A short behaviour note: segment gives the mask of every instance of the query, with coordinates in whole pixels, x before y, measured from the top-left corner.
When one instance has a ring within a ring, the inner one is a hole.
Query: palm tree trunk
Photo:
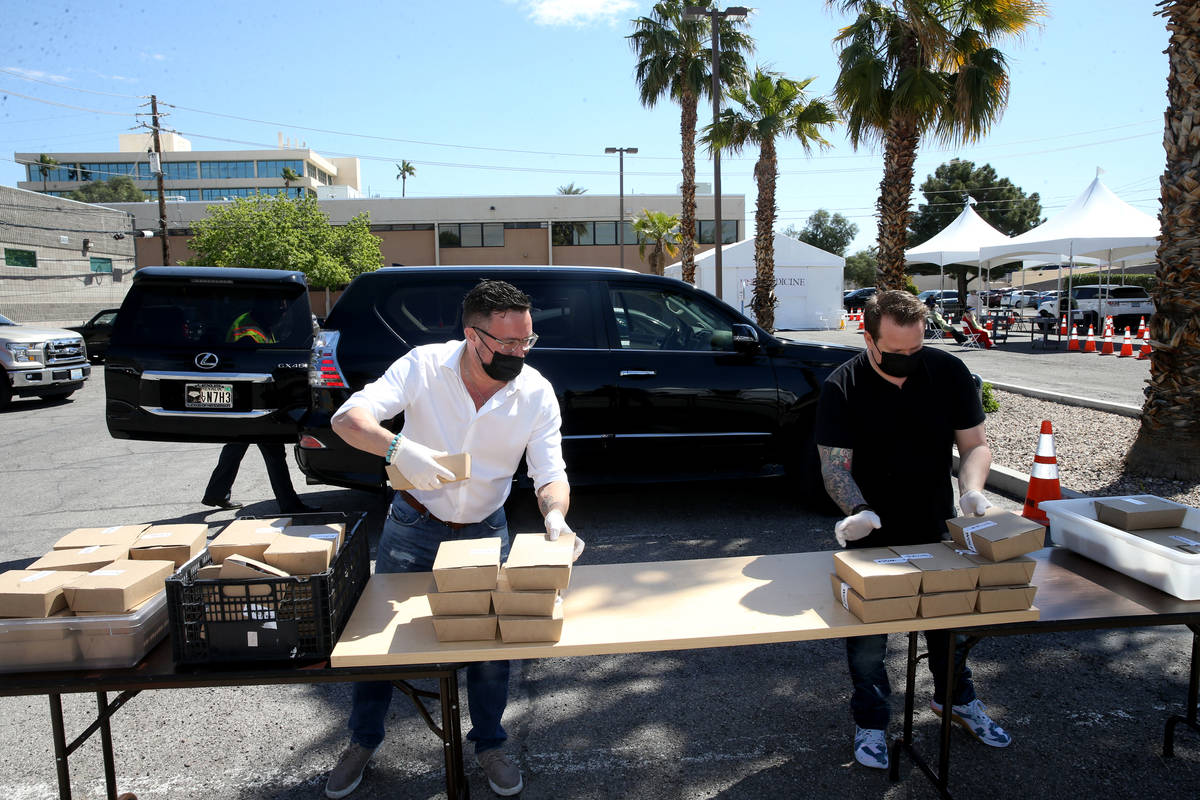
[[[878,235],[879,251],[878,255],[879,267],[878,286],[880,290],[905,288],[905,254],[916,153],[919,142],[919,134],[915,123],[906,119],[895,119],[889,126],[884,137],[884,171],[880,186]]]
[[[1153,341],[1149,380],[1139,433],[1127,457],[1127,468],[1167,478],[1190,481],[1200,480],[1200,232],[1200,137],[1194,124],[1195,109],[1200,107],[1200,6],[1183,0],[1165,0],[1159,13],[1166,17],[1171,36],[1168,48],[1169,67],[1164,137],[1167,162],[1161,181],[1161,233],[1157,255],[1157,285],[1154,292],[1157,311],[1150,321],[1150,334]]]
[[[402,176],[402,198],[406,197],[406,176]]]
[[[681,121],[680,125],[682,162],[682,205],[680,219],[680,251],[682,280],[689,283],[695,283],[695,240],[694,236],[696,204],[695,165],[695,138],[697,122],[697,111],[698,97],[693,93],[686,91],[681,99]]]
[[[768,138],[761,145],[759,158],[754,170],[758,190],[757,195],[755,253],[755,286],[751,305],[759,325],[768,332],[774,332],[776,306],[774,260],[773,229],[776,213],[776,198],[777,159],[774,141]]]

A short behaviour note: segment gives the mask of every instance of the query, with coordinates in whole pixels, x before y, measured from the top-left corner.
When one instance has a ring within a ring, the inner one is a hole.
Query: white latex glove
[[[963,515],[980,516],[984,515],[985,511],[993,505],[979,490],[971,490],[960,496],[959,505]]]
[[[562,533],[573,533],[572,529],[568,526],[561,510],[557,508],[549,510],[544,519],[544,523],[547,537],[551,542],[557,540]]]
[[[835,525],[835,536],[840,546],[845,547],[847,542],[861,539],[869,535],[872,531],[881,527],[881,522],[877,514],[870,510],[865,510],[856,514],[846,517]]]
[[[575,542],[573,552],[572,562],[576,562],[583,552],[585,547],[585,543],[583,539],[576,534],[575,535]]]
[[[406,437],[401,438],[393,455],[391,463],[413,484],[415,489],[428,490],[440,488],[442,481],[451,481],[455,478],[453,472],[438,463],[436,457],[448,455],[445,451],[435,450],[418,443]]]

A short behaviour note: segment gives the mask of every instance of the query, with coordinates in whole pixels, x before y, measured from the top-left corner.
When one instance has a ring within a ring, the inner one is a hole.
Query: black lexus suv
[[[849,347],[788,342],[775,338],[723,302],[678,280],[609,267],[389,267],[356,277],[333,308],[315,339],[310,371],[311,404],[301,426],[296,458],[310,482],[374,489],[385,483],[380,459],[348,446],[330,430],[329,419],[350,394],[381,375],[394,360],[417,345],[462,338],[461,302],[466,292],[482,278],[505,279],[530,295],[537,343],[526,359],[554,385],[561,407],[564,457],[572,484],[747,476],[799,471],[810,488],[820,487],[811,430],[820,386],[830,371],[857,352]],[[384,424],[398,431],[403,421],[397,418]]]

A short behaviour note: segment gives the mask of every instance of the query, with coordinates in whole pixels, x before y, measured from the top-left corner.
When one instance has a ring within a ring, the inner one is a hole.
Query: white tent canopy
[[[973,209],[974,201],[972,197],[957,218],[929,240],[906,251],[906,264],[932,263],[942,267],[952,263],[978,267],[981,247],[1002,245],[1010,241],[1009,237],[997,230],[980,217]]]
[[[835,324],[840,315],[845,259],[780,233],[774,233],[776,295],[779,301],[776,311],[776,328],[789,330],[825,328]],[[755,278],[755,239],[750,238],[724,246],[722,250],[722,298],[730,305],[747,313],[752,298]],[[715,249],[696,256],[696,286],[715,295]],[[666,267],[665,274],[669,277],[681,278],[682,265],[678,262]]]
[[[1004,244],[980,245],[978,257],[984,267],[1030,257],[1045,259],[1047,254],[1068,258],[1090,257],[1132,263],[1135,256],[1141,256],[1141,263],[1151,263],[1159,234],[1159,223],[1155,218],[1130,206],[1115,195],[1096,177],[1078,197],[1060,213],[1038,227],[1013,237]]]

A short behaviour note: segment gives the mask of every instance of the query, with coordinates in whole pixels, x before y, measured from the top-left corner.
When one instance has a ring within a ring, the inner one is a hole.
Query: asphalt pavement
[[[512,753],[525,772],[527,798],[591,798],[936,797],[912,763],[902,762],[900,783],[853,763],[844,650],[839,640],[704,650],[527,661],[514,665],[506,724]],[[1162,723],[1184,706],[1191,637],[1178,628],[1008,637],[984,642],[973,651],[971,664],[980,696],[1015,740],[1007,750],[986,749],[955,729],[951,787],[961,797],[1144,796],[1193,796],[1200,777],[1200,737],[1182,732],[1173,761],[1160,757]],[[112,719],[120,789],[144,799],[315,800],[346,739],[349,687],[336,685],[143,691]],[[0,416],[0,451],[7,466],[0,562],[23,563],[75,527],[135,522],[204,521],[216,528],[234,515],[203,508],[198,501],[220,446],[111,440],[104,427],[102,369],[83,390],[66,402],[18,401]],[[577,489],[568,519],[588,542],[585,564],[830,550],[834,519],[802,509],[785,478],[772,480]],[[441,748],[403,697],[396,697],[388,724],[389,735],[355,798],[444,798]],[[39,800],[57,797],[47,700],[34,697],[0,699],[0,782],[5,800]],[[294,479],[305,500],[330,510],[367,511],[373,547],[384,507],[374,494],[307,486],[294,468]],[[276,512],[261,459],[253,449],[247,455],[233,493],[252,515]],[[101,798],[104,793],[98,741],[93,740],[71,757],[75,798]],[[917,684],[916,741],[932,754],[938,723],[926,706],[932,683],[923,670]],[[82,729],[96,702],[92,695],[65,697],[68,736]],[[533,499],[528,493],[513,504],[512,532],[540,530]],[[903,687],[902,638],[894,636],[888,667],[898,691]],[[493,797],[477,767],[468,759],[467,776],[475,798]],[[899,732],[900,692],[893,699],[893,733]],[[1015,509],[1016,501],[992,495],[994,502]]]

